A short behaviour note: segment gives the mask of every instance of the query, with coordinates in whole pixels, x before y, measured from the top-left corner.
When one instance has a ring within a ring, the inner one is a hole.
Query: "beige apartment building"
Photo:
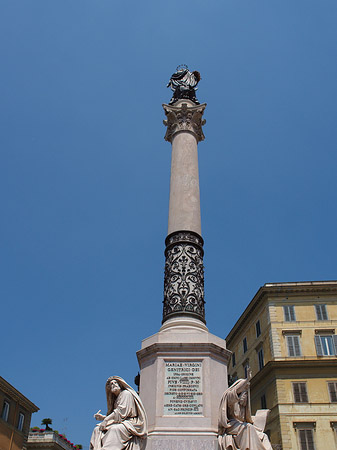
[[[253,413],[258,409],[267,408],[271,410],[266,429],[274,448],[278,450],[337,450],[337,281],[268,283],[260,288],[226,338],[227,348],[233,352],[229,372],[232,381],[245,377],[248,367],[252,368],[253,377],[251,381],[251,404]]]
[[[1,411],[0,420],[0,450],[19,450],[26,449],[27,437],[28,437],[32,413],[37,412],[39,408],[4,379],[0,376],[0,403]]]

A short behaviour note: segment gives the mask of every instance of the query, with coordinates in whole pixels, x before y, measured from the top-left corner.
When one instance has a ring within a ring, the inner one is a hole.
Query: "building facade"
[[[229,370],[230,381],[246,376],[249,366],[253,375],[251,382],[251,404],[253,413],[258,409],[271,409],[266,429],[274,448],[278,450],[324,450],[337,449],[337,281],[323,281],[319,282],[269,283],[260,288],[226,338],[227,348],[233,352]]]
[[[0,424],[0,450],[19,450],[26,449],[26,444],[29,431],[32,413],[37,412],[39,408],[5,380],[0,376],[0,405],[1,409]]]

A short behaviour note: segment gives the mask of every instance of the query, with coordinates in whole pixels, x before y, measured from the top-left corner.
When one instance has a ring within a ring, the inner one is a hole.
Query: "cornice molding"
[[[311,282],[278,283],[267,283],[258,290],[253,298],[239,318],[234,326],[225,339],[228,345],[240,331],[246,322],[251,318],[251,314],[262,302],[266,296],[277,296],[281,297],[291,295],[289,294],[298,296],[310,293],[319,295],[322,294],[332,293],[337,295],[337,281],[315,281]]]
[[[138,351],[137,350],[137,355],[138,361],[153,357],[153,355],[160,355],[173,357],[185,355],[189,353],[193,354],[193,358],[196,359],[200,358],[206,355],[217,356],[225,357],[228,362],[231,355],[230,351],[220,346],[213,343],[155,343],[147,347]]]
[[[320,371],[324,368],[330,369],[331,368],[335,368],[337,371],[337,362],[336,358],[332,359],[326,359],[322,358],[320,359],[292,360],[274,361],[270,361],[252,378],[251,382],[251,386],[254,387],[261,382],[265,382],[266,376],[275,370],[279,370],[286,371],[290,369],[300,369],[299,374],[303,377],[303,373],[308,374],[315,370],[319,369]],[[304,373],[303,369],[308,369]],[[305,374],[304,378],[307,376]]]
[[[12,399],[17,402],[27,410],[32,413],[36,412],[40,409],[20,392],[4,379],[5,378],[0,377],[0,389]]]

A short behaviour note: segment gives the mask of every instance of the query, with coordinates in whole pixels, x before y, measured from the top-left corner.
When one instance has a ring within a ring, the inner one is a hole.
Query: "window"
[[[8,420],[10,406],[9,402],[5,400],[3,404],[3,407],[1,417],[3,420],[7,422]]]
[[[19,431],[22,431],[23,430],[24,420],[25,417],[23,413],[20,412],[19,415],[18,421],[18,425],[17,427]]]
[[[298,356],[302,356],[301,355],[300,338],[299,335],[286,335],[286,338],[288,350],[288,356],[294,357]]]
[[[337,382],[328,382],[328,388],[330,397],[330,401],[334,403],[337,403]]]
[[[261,397],[261,409],[267,409],[266,398],[265,394],[264,393]]]
[[[232,355],[232,367],[235,367],[236,363],[236,359],[235,352],[233,352]]]
[[[288,322],[292,321],[296,321],[294,306],[292,305],[285,305],[287,306],[283,306],[284,312],[284,320]]]
[[[317,356],[332,356],[336,354],[337,344],[337,335],[321,334],[315,336],[315,341]]]
[[[326,306],[325,304],[317,304],[319,305],[315,305],[316,314],[317,318],[317,320],[328,320],[328,318]]]
[[[249,363],[249,361],[246,361],[244,364],[244,375],[246,379],[248,376],[248,372],[250,368]]]
[[[293,384],[294,402],[297,403],[308,403],[308,399],[306,383],[304,382],[294,382]]]
[[[299,435],[299,439],[300,447],[301,450],[315,450],[313,433],[313,429],[299,429],[298,431]]]
[[[260,348],[258,351],[258,357],[259,369],[261,370],[264,366],[264,361],[263,348]]]
[[[243,340],[243,351],[244,353],[247,352],[248,347],[247,344],[247,340],[246,336]]]
[[[259,337],[261,334],[261,329],[260,322],[259,319],[256,323],[256,337]]]

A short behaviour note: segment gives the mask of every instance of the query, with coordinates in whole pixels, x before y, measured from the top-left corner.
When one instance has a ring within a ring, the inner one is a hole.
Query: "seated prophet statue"
[[[267,416],[270,410],[257,410],[255,417],[251,416],[250,403],[249,388],[251,376],[251,371],[249,369],[247,378],[238,380],[229,387],[224,393],[221,400],[219,412],[219,431],[218,442],[222,450],[273,450],[267,435],[263,432]]]
[[[107,415],[100,414],[101,409],[94,415],[95,419],[101,421],[94,429],[90,442],[90,450],[144,450],[146,445],[147,431],[147,416],[142,401],[136,392],[121,378],[117,376],[113,376],[108,379],[106,383],[107,411]]]

